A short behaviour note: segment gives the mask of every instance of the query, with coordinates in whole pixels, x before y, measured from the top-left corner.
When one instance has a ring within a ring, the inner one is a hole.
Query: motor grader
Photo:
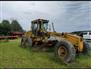
[[[40,47],[41,49],[54,48],[54,52],[56,57],[60,60],[67,63],[71,62],[75,59],[76,55],[77,54],[81,53],[86,54],[88,54],[89,49],[87,48],[89,48],[87,43],[84,41],[82,37],[68,33],[64,33],[63,31],[63,33],[59,33],[55,31],[53,23],[52,22],[52,27],[54,31],[53,32],[49,31],[48,30],[48,26],[49,20],[39,19],[35,19],[37,20],[33,20],[31,23],[31,30],[27,32],[22,36],[21,43],[21,47],[25,47],[24,48],[28,46],[32,47],[30,48],[35,47]]]

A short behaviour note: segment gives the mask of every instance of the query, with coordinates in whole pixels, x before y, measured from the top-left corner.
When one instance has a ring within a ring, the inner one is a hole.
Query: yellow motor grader
[[[68,33],[59,33],[55,31],[53,23],[52,22],[52,26],[54,31],[52,32],[48,31],[48,24],[49,20],[39,19],[35,19],[37,20],[33,20],[31,23],[31,31],[26,32],[22,37],[21,42],[21,47],[28,47],[26,46],[35,47],[40,47],[41,49],[46,48],[54,48],[54,52],[57,58],[59,58],[59,60],[60,60],[67,63],[72,62],[75,58],[76,54],[82,53],[84,54],[88,54],[89,50],[88,47],[89,49],[89,45],[84,41],[82,37]]]

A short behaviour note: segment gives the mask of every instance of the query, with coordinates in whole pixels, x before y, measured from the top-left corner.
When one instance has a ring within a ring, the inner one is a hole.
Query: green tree
[[[2,27],[0,22],[0,36],[2,33]]]
[[[8,20],[3,20],[1,24],[0,25],[1,30],[0,31],[1,32],[5,35],[9,35],[8,34],[11,30],[10,26],[11,28],[10,23]]]
[[[11,31],[14,31],[12,32],[16,31],[23,32],[23,30],[21,26],[18,22],[17,20],[12,20],[11,25]]]

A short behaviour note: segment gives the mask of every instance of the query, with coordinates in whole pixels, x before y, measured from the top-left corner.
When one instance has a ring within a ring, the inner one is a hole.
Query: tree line
[[[11,24],[9,20],[3,20],[0,24],[0,35],[9,35],[10,32],[16,32],[16,31],[20,32],[24,32],[23,28],[21,26],[17,20],[13,20],[12,19]]]

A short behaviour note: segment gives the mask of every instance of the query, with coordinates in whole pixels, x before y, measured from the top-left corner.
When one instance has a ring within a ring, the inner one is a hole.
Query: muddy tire
[[[23,37],[21,40],[21,47],[25,48],[28,47],[32,47],[32,39],[30,38]]]
[[[63,63],[67,63],[72,62],[75,58],[76,52],[74,46],[69,42],[65,40],[60,40],[62,41],[58,41],[58,42],[55,46],[55,53],[56,57],[62,61]]]
[[[83,53],[82,51],[83,55],[89,55],[90,45],[85,41],[84,40],[83,49]]]

